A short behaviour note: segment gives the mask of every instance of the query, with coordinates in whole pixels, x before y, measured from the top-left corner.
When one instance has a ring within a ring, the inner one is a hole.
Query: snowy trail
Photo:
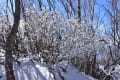
[[[80,72],[74,68],[70,66],[68,66],[67,71],[64,75],[65,80],[96,80],[92,78],[93,77],[88,76],[83,73]]]
[[[29,60],[30,61],[25,62],[20,65],[19,65],[16,63],[14,63],[14,71],[15,79],[18,80],[54,80],[53,75],[48,71],[47,67],[43,66],[43,65],[36,62],[35,63],[31,63],[33,62]],[[79,71],[74,68],[73,68],[70,66],[68,66],[67,70],[68,71],[63,74],[65,80],[96,80],[92,78],[87,76],[87,75],[84,74],[79,72]],[[5,77],[5,73],[4,66],[2,65],[0,65],[0,76],[2,76],[2,78],[0,78],[0,80],[6,80]]]

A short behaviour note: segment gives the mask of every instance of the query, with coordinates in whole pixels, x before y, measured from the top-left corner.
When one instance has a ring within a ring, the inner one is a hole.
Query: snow
[[[39,63],[33,63],[32,61],[28,61],[28,62],[23,63],[19,66],[16,62],[16,64],[13,65],[15,65],[14,70],[15,68],[14,72],[15,71],[16,80],[21,80],[22,77],[22,80],[53,80],[53,76],[48,70],[45,66],[39,65]]]
[[[73,68],[70,66],[69,65],[66,73],[65,75],[64,73],[65,80],[96,80],[91,77],[87,76],[83,73],[80,72],[74,68]]]
[[[41,63],[35,62],[37,61],[32,60],[32,57],[29,56],[25,58],[21,56],[22,57],[17,60],[21,62],[21,64],[19,64],[16,62],[14,62],[14,67],[13,65],[14,69],[13,68],[14,72],[15,78],[17,80],[54,80],[54,78],[53,74],[49,71],[47,66],[46,66]],[[56,68],[63,67],[67,66],[67,68],[66,72],[61,71],[60,73],[62,73],[62,77],[63,76],[65,80],[94,80],[94,79],[88,76],[83,73],[78,71],[77,69],[70,65],[67,64],[69,63],[63,62],[61,63],[63,64],[58,64],[61,66],[56,65],[55,67],[54,65],[54,69],[56,66]],[[0,64],[0,80],[6,80],[6,78],[5,69],[3,64]],[[4,56],[4,53],[4,52],[1,48],[1,52],[0,55],[3,56]],[[58,80],[59,80],[59,77],[57,76],[56,75],[57,79]],[[4,57],[3,57],[2,61],[3,60],[4,62]]]
[[[115,70],[111,71],[112,75],[119,80],[120,80],[120,65],[119,64],[114,66]]]
[[[5,80],[6,79],[5,76],[5,70],[3,65],[0,65],[0,75],[2,78],[3,79],[0,78],[0,80]]]
[[[108,74],[107,73],[104,69],[104,66],[103,65],[99,65],[99,69],[101,69],[104,73]]]
[[[15,61],[14,64],[14,71],[15,79],[18,80],[54,80],[54,78],[53,74],[49,72],[48,68],[42,64],[38,63],[39,62],[34,62],[30,60],[28,61],[22,62],[19,66]],[[80,72],[76,69],[69,65],[67,68],[67,71],[64,73],[63,74],[64,79],[67,80],[96,80],[88,76],[83,73]],[[7,79],[5,77],[5,70],[3,65],[0,65],[0,76],[2,76],[2,78],[0,78],[0,80],[3,80]]]
[[[113,78],[113,80],[120,80],[120,65],[118,63],[117,65],[113,65],[108,67],[108,69],[104,69],[104,66],[103,65],[99,65],[99,69],[100,69],[107,75],[111,75]]]
[[[14,64],[14,71],[15,79],[18,80],[54,80],[53,77],[53,75],[48,71],[47,67],[44,66],[39,64],[40,63],[33,63],[33,62],[29,60],[28,62],[21,63],[19,66],[15,61]],[[5,80],[5,70],[3,65],[0,65],[0,76],[2,76],[2,78],[0,80]]]

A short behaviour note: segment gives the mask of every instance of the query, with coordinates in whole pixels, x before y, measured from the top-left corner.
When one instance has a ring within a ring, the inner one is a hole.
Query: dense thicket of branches
[[[6,50],[5,57],[5,65],[7,76],[7,80],[15,80],[13,73],[13,63],[14,61],[20,64],[19,58],[25,56],[23,57],[31,56],[33,61],[34,60],[38,61],[41,63],[45,63],[53,74],[56,75],[54,72],[53,65],[58,65],[62,62],[66,62],[73,65],[78,69],[92,76],[101,80],[105,79],[108,80],[112,79],[110,75],[108,75],[99,69],[99,65],[104,65],[105,70],[108,70],[112,65],[116,65],[120,63],[120,5],[119,7],[120,1],[118,0],[107,0],[106,4],[101,6],[98,5],[96,0],[6,0],[6,3],[5,10],[0,10],[2,11],[0,15],[0,48],[2,48],[5,52]],[[110,20],[108,23],[103,17],[104,15],[100,16],[105,12],[105,16],[107,19],[110,18]],[[99,8],[103,9],[101,10],[103,11],[98,11],[98,15],[95,10]],[[44,1],[48,2],[44,4]],[[13,26],[10,25],[13,23]],[[59,6],[61,7],[63,8],[59,8]],[[19,22],[20,20],[20,24],[19,26]],[[107,30],[104,28],[108,28]],[[107,7],[110,6],[110,8]],[[10,17],[13,16],[13,18]],[[60,72],[59,75],[61,75]],[[21,20],[20,18],[21,15]]]

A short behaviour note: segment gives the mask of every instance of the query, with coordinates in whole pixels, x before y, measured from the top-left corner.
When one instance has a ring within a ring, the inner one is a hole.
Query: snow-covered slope
[[[16,80],[54,80],[53,74],[49,72],[50,71],[46,68],[48,67],[43,66],[43,65],[36,62],[34,62],[34,63],[30,60],[27,61],[20,64],[22,65],[18,65],[15,61],[14,66],[14,73]],[[84,74],[79,72],[79,71],[74,68],[70,66],[68,66],[67,71],[64,73],[63,74],[64,79],[67,80],[94,80],[93,78],[89,77]],[[5,70],[3,65],[0,65],[0,76],[2,76],[0,79],[1,80],[5,80]]]
[[[16,78],[16,80],[53,80],[53,75],[49,72],[47,68],[37,63],[38,64],[34,63],[33,63],[30,61],[23,63],[19,66],[20,65],[15,64],[14,71]]]
[[[16,63],[14,63],[14,71],[15,79],[18,80],[54,80],[53,77],[53,75],[48,71],[47,67],[44,66],[39,64],[40,63],[34,63],[31,61],[27,61],[29,62],[25,62],[20,65],[19,65]],[[5,80],[5,70],[3,66],[4,65],[0,65],[0,74],[2,77],[0,80]]]

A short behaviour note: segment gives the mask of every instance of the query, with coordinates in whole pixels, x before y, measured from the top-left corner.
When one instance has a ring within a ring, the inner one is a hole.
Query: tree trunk
[[[15,8],[14,19],[14,23],[11,31],[7,38],[6,47],[5,61],[6,76],[6,80],[15,80],[13,68],[13,59],[12,54],[13,56],[14,43],[16,39],[16,33],[18,32],[18,28],[20,19],[20,0],[14,0],[15,2]]]
[[[78,22],[81,22],[81,2],[82,1],[78,0],[78,14],[77,12],[78,16]]]

